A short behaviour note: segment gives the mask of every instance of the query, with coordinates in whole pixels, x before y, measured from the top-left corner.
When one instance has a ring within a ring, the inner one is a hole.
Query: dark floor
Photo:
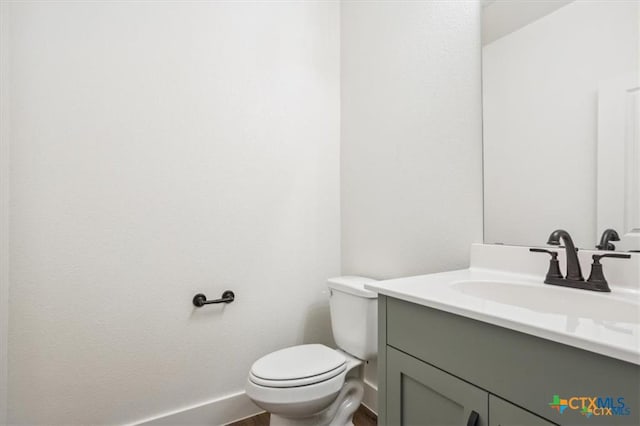
[[[353,420],[354,426],[377,426],[377,416],[367,408],[361,405],[354,415]],[[227,425],[230,426],[269,426],[269,413],[264,413]]]

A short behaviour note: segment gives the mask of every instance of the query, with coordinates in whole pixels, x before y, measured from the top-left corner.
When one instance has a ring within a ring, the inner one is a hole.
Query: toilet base
[[[270,426],[353,426],[353,415],[360,405],[363,399],[364,393],[363,383],[359,380],[355,379],[348,379],[345,383],[336,399],[328,408],[317,414],[309,417],[301,418],[288,418],[271,413]]]
[[[315,416],[310,418],[300,419],[301,418],[293,419],[289,419],[279,416],[272,414],[270,420],[270,426],[320,426],[317,422],[318,420]],[[352,419],[351,419],[345,424],[339,426],[354,426]]]

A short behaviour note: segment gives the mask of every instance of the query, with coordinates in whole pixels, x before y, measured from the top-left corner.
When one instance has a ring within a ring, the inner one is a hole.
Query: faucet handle
[[[545,280],[545,282],[551,281],[564,278],[561,272],[558,257],[558,252],[544,249],[536,248],[530,248],[529,250],[530,252],[543,253],[549,254],[551,257],[548,271]]]
[[[592,257],[594,263],[599,263],[600,258],[607,258],[605,257],[614,258],[622,258],[627,259],[631,258],[631,255],[627,254],[617,253],[606,253],[608,254],[594,255]]]
[[[552,258],[557,258],[558,253],[556,251],[546,250],[548,249],[534,248],[530,248],[529,251],[532,252],[546,253],[550,255],[551,255]]]
[[[611,291],[605,278],[603,272],[602,264],[600,263],[600,259],[605,258],[613,258],[628,259],[632,256],[628,254],[610,253],[605,254],[597,255],[592,255],[593,262],[591,266],[591,272],[587,282],[593,284],[595,290],[598,291],[609,292]]]

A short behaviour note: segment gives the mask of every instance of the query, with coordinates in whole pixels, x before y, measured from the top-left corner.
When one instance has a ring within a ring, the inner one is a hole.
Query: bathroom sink
[[[451,288],[463,294],[508,306],[515,306],[539,313],[558,314],[569,317],[586,318],[596,320],[629,323],[640,323],[640,305],[626,300],[621,300],[612,295],[558,287],[542,284],[515,283],[484,280],[470,280],[451,283]]]
[[[640,365],[640,257],[635,257],[626,262],[611,263],[607,268],[607,276],[611,289],[608,293],[556,286],[544,283],[547,266],[545,260],[531,255],[529,248],[485,245],[473,245],[472,250],[470,268],[373,282],[364,287],[390,299],[396,299],[493,325]],[[582,250],[580,262],[586,264],[595,253]]]

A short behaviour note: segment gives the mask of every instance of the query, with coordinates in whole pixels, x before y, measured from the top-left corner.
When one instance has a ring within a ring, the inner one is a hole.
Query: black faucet
[[[587,282],[593,286],[592,290],[605,292],[609,292],[611,291],[608,285],[608,283],[604,275],[602,265],[600,262],[600,259],[605,258],[615,258],[628,259],[632,256],[628,254],[610,253],[612,254],[593,255],[592,257],[593,261],[592,266],[591,273]]]
[[[567,273],[566,278],[562,276],[557,257],[557,252],[543,249],[531,248],[528,251],[546,253],[550,255],[551,259],[548,271],[544,282],[547,284],[605,292],[611,291],[604,276],[600,259],[605,258],[630,258],[631,256],[627,254],[612,254],[592,255],[593,261],[590,277],[586,282],[583,277],[576,249],[570,236],[567,231],[559,229],[553,232],[548,239],[548,244],[553,245],[559,245],[561,238],[564,243],[566,252],[567,264]]]
[[[545,278],[545,283],[551,284],[555,282],[560,282],[560,280],[565,280],[560,270],[560,267],[558,259],[558,252],[544,249],[536,248],[530,248],[529,251],[532,252],[545,253],[550,254],[551,258],[548,271]]]
[[[555,231],[549,236],[547,244],[552,245],[560,245],[560,238],[564,242],[566,254],[567,272],[565,280],[569,281],[578,282],[584,281],[580,265],[578,258],[577,251],[571,237],[567,231],[560,229]]]
[[[611,251],[615,250],[615,245],[609,241],[620,241],[620,238],[617,232],[613,229],[606,229],[603,233],[601,237],[600,242],[596,247],[597,249]]]

